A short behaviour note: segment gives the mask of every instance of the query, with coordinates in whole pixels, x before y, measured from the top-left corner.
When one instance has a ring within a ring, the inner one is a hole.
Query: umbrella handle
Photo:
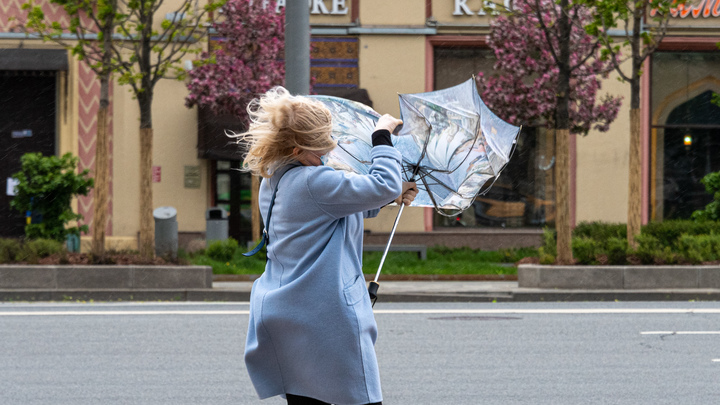
[[[392,229],[384,252],[377,272],[374,281],[370,282],[368,289],[370,297],[373,305],[377,299],[377,293],[379,286],[378,279],[391,244],[393,238],[396,230],[405,205],[401,202],[399,211],[396,218]]]
[[[377,294],[379,287],[379,283],[375,282],[376,281],[372,281],[369,283],[368,290],[371,301],[373,308],[377,298]]]

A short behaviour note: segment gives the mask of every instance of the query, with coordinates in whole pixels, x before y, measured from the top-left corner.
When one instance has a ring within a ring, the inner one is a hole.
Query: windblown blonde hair
[[[268,91],[258,99],[255,99],[248,104],[247,109],[251,124],[245,133],[229,135],[238,138],[238,143],[247,143],[248,152],[244,159],[244,169],[266,178],[271,177],[275,169],[297,160],[293,153],[295,147],[305,150],[324,153],[334,148],[337,143],[331,137],[332,124],[329,110],[320,102],[307,97],[291,95],[285,88],[278,86]]]

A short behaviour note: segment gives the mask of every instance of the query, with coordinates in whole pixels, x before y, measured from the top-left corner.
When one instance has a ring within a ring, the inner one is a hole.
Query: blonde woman
[[[378,366],[374,349],[377,329],[361,268],[364,218],[376,216],[381,207],[394,200],[409,205],[418,193],[414,183],[402,183],[400,172],[401,154],[392,147],[391,134],[400,121],[388,115],[381,117],[373,134],[372,164],[368,175],[347,174],[322,165],[321,157],[337,145],[330,135],[332,126],[330,113],[322,104],[309,98],[290,95],[283,87],[276,87],[248,105],[251,121],[250,129],[239,137],[249,144],[245,167],[262,178],[259,201],[269,240],[265,273],[252,286],[249,327],[245,351],[245,363],[260,399],[281,395],[291,404],[381,404],[382,398]],[[270,224],[266,223],[274,193]]]

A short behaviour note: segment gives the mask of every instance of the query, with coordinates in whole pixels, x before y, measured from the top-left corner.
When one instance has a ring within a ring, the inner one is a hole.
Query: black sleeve
[[[391,139],[391,135],[389,131],[385,129],[381,129],[376,131],[372,135],[372,142],[373,146],[385,145],[388,146],[393,146]]]

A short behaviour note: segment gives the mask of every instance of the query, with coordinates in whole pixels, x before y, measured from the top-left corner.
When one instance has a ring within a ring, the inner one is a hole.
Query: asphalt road
[[[375,309],[380,332],[377,346],[386,404],[717,404],[720,400],[720,302],[650,303],[415,304],[378,304]],[[283,404],[280,398],[258,402],[244,368],[242,357],[247,319],[247,304],[188,303],[166,304],[0,304],[0,405],[234,404]]]

